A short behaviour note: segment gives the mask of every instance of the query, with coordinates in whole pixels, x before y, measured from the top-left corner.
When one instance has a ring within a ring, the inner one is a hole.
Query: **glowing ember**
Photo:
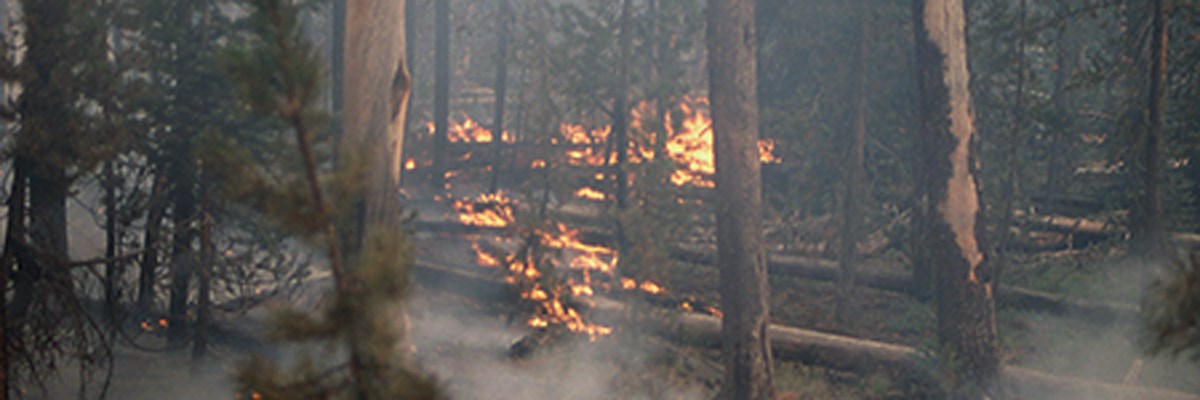
[[[665,290],[661,286],[653,282],[649,281],[643,281],[640,287],[641,290],[650,294],[660,294]]]
[[[534,160],[531,164],[531,168],[534,169],[543,169],[545,168],[547,164],[545,160],[539,160]]]
[[[589,187],[582,187],[573,194],[578,198],[596,201],[602,201],[606,199],[606,194],[596,189]]]
[[[416,160],[412,158],[410,158],[406,161],[404,166],[405,170],[414,170],[416,167]]]

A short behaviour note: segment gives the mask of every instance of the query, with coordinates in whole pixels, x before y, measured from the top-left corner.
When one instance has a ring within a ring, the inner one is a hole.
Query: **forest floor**
[[[583,335],[568,335],[538,347],[528,356],[513,356],[512,346],[537,331],[525,325],[514,305],[484,300],[487,296],[468,296],[425,287],[421,281],[408,301],[414,359],[455,399],[711,399],[720,377],[719,353],[713,348],[668,340],[630,326],[616,326],[612,335],[593,338]],[[1141,333],[1137,321],[1103,323],[1072,317],[999,308],[998,329],[1007,362],[1060,375],[1114,383],[1125,382],[1200,393],[1199,369],[1187,360],[1144,359],[1138,347]],[[835,315],[836,290],[832,283],[773,276],[771,294],[772,319],[774,323],[913,347],[929,354],[936,353],[935,318],[931,306],[905,294],[867,288],[858,290],[855,318],[844,324]],[[209,360],[197,366],[188,359],[187,351],[152,351],[163,346],[162,338],[147,334],[139,339],[141,349],[118,345],[109,399],[233,399],[233,371],[249,350],[235,346],[216,346]],[[1114,300],[1136,303],[1150,273],[1147,267],[1122,262],[1111,244],[1101,244],[1085,250],[1021,255],[1004,271],[1004,283],[1082,298]],[[918,396],[909,380],[888,372],[865,375],[791,362],[776,364],[776,388],[807,399],[898,399]],[[659,282],[674,293],[717,305],[717,269],[671,260],[668,265],[653,269]],[[460,233],[418,233],[414,238],[418,259],[470,269],[476,268],[470,242]],[[51,383],[46,399],[78,398],[77,379],[69,376]],[[418,204],[422,219],[448,220],[450,209],[436,204]],[[867,265],[904,272],[895,255],[883,253],[867,261]],[[262,310],[250,313],[242,326],[255,326],[264,314]],[[324,285],[318,282],[307,289],[318,293]],[[930,371],[937,373],[937,362],[929,361]],[[32,391],[31,398],[43,397]]]

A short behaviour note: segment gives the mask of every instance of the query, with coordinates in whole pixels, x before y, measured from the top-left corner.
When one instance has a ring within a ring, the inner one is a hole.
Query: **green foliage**
[[[359,185],[340,181],[360,182],[363,176],[360,162],[346,161],[342,170],[330,175],[316,169],[329,163],[330,150],[318,161],[314,148],[331,145],[316,141],[315,128],[325,121],[315,104],[320,93],[318,59],[315,49],[301,38],[296,7],[283,0],[251,0],[252,11],[247,38],[223,51],[222,65],[249,111],[281,119],[296,138],[288,144],[299,147],[299,161],[295,152],[274,150],[288,156],[256,156],[238,147],[233,139],[215,137],[208,140],[214,170],[226,181],[224,192],[257,209],[280,225],[308,238],[313,245],[326,248],[333,277],[333,296],[314,313],[295,310],[279,310],[272,318],[271,338],[298,344],[308,350],[290,370],[265,359],[252,359],[241,368],[238,379],[243,394],[256,394],[265,399],[342,398],[353,399],[431,399],[439,397],[435,386],[403,362],[402,335],[406,322],[397,308],[408,286],[407,267],[412,261],[412,252],[400,231],[393,226],[369,226],[362,247],[354,254],[342,255],[334,224],[344,218],[322,196],[324,182],[336,187],[339,197],[350,198]],[[322,347],[324,355],[312,354],[310,346]],[[274,160],[278,164],[250,162],[255,159]]]

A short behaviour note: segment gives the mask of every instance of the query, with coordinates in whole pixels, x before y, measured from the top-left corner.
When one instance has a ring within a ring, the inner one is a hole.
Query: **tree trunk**
[[[211,282],[213,270],[214,254],[214,246],[212,236],[212,221],[211,210],[206,192],[202,204],[200,227],[200,253],[199,262],[197,266],[198,284],[197,312],[193,337],[192,360],[196,361],[200,360],[207,354],[209,345],[208,330],[211,323]]]
[[[162,221],[165,214],[166,204],[164,196],[166,181],[165,173],[161,170],[155,173],[148,205],[149,209],[147,213],[143,238],[143,253],[141,257],[138,286],[137,311],[139,318],[145,317],[154,302],[154,288],[158,267],[160,262],[159,255],[159,249],[161,238]]]
[[[10,275],[15,273],[17,265],[23,260],[18,254],[21,250],[21,241],[25,238],[26,227],[25,223],[27,183],[26,178],[27,163],[23,161],[24,157],[19,155],[14,158],[12,169],[13,173],[11,188],[7,202],[6,229],[3,252],[0,256],[0,289],[3,296],[0,301],[0,400],[6,399],[11,385],[10,368],[9,335],[16,326],[11,322],[8,310],[12,303],[8,302]]]
[[[335,260],[335,265],[366,262],[364,248],[370,237],[400,238],[400,181],[403,164],[402,159],[410,85],[404,54],[408,43],[404,31],[404,13],[407,1],[349,1],[346,16],[346,87],[342,93],[346,110],[342,123],[343,139],[340,153],[359,156],[360,161],[341,168],[353,168],[362,188],[347,203],[360,204],[361,216],[348,230],[359,245],[346,247],[346,257]],[[372,374],[371,369],[390,364],[395,360],[379,358],[395,356],[390,348],[380,348],[377,342],[360,342],[359,338],[349,338],[349,370],[359,390],[384,385],[366,374]],[[371,332],[379,327],[363,326],[373,322],[373,312],[386,312],[390,310],[351,308],[352,314],[345,317],[351,332]],[[400,348],[407,332],[408,320],[403,310],[396,310],[394,321],[399,336],[388,345]],[[338,282],[336,289],[339,298],[353,297],[357,289],[350,276],[335,276]],[[310,183],[321,215],[325,216],[326,206],[322,200],[312,162],[307,166]],[[331,233],[330,242],[331,254],[337,252],[336,237]],[[301,142],[302,152],[310,153],[305,143]],[[438,0],[439,7],[445,7],[446,0]],[[299,137],[306,137],[305,132],[298,132]],[[438,135],[444,136],[445,130],[439,130]]]
[[[116,195],[117,178],[114,169],[116,164],[110,160],[105,163],[102,179],[104,190],[105,256],[106,260],[104,274],[104,287],[105,313],[111,328],[115,328],[118,324],[117,311],[117,298],[116,287],[119,276],[120,263],[117,259],[119,250],[120,235],[118,231]]]
[[[340,95],[343,91],[345,73],[344,64],[345,19],[346,11],[346,0],[332,0],[331,15],[332,41],[330,50],[331,80],[330,88],[331,98],[331,110],[335,115],[343,112],[343,99]]]
[[[852,78],[853,113],[847,126],[850,137],[845,143],[845,155],[842,168],[843,174],[839,240],[837,252],[837,258],[841,268],[838,285],[838,319],[843,323],[852,323],[855,307],[854,303],[857,269],[860,257],[857,246],[861,240],[864,222],[864,203],[869,196],[866,179],[865,166],[865,148],[868,111],[868,94],[867,59],[869,55],[870,25],[869,13],[872,8],[865,6],[857,7],[859,23],[857,34],[858,49],[852,62]]]
[[[616,163],[613,169],[616,202],[618,209],[625,209],[627,205],[628,189],[628,174],[626,167],[630,147],[628,133],[629,128],[628,79],[629,48],[632,40],[630,22],[632,10],[632,0],[623,0],[619,20],[620,30],[618,38],[618,81],[613,103],[612,118],[612,133],[613,149],[616,153]]]
[[[1012,112],[1013,120],[1004,143],[1005,152],[1004,159],[1005,174],[1000,185],[1000,217],[993,236],[995,244],[992,248],[995,272],[993,285],[998,285],[1002,270],[1011,261],[1007,253],[1012,237],[1013,216],[1019,190],[1018,174],[1021,164],[1019,160],[1022,140],[1021,135],[1025,122],[1025,88],[1027,71],[1026,60],[1026,38],[1027,0],[1019,0],[1018,11],[1017,41],[1014,50],[1017,74]]]
[[[917,31],[917,63],[921,124],[919,143],[922,149],[923,175],[918,187],[927,203],[922,217],[926,218],[918,235],[923,246],[921,262],[929,263],[934,273],[934,298],[938,321],[938,337],[965,379],[955,383],[960,390],[991,392],[996,386],[1000,363],[997,345],[991,268],[977,236],[981,228],[978,188],[973,171],[972,139],[975,132],[971,104],[965,32],[966,18],[962,0],[914,0],[913,5]],[[973,397],[986,397],[987,393],[967,393]]]
[[[1136,142],[1134,160],[1134,178],[1136,189],[1130,215],[1131,223],[1131,247],[1134,254],[1147,259],[1162,259],[1168,256],[1168,249],[1163,194],[1165,190],[1165,162],[1163,154],[1164,118],[1168,31],[1166,27],[1166,7],[1163,0],[1145,0],[1145,6],[1151,19],[1150,45],[1148,79],[1144,106],[1137,113],[1144,116],[1135,120],[1143,123],[1135,125]],[[1147,54],[1140,49],[1141,42],[1137,41],[1137,54]],[[1134,58],[1135,62],[1142,64],[1141,58]]]
[[[1052,98],[1054,113],[1057,117],[1053,122],[1048,132],[1051,136],[1046,175],[1047,179],[1043,192],[1044,196],[1064,195],[1069,188],[1069,181],[1073,163],[1071,156],[1073,147],[1071,137],[1072,119],[1068,117],[1070,104],[1067,86],[1077,62],[1078,47],[1071,34],[1071,19],[1063,17],[1062,24],[1055,41],[1055,62],[1056,68],[1053,81],[1053,91]],[[1069,5],[1064,1],[1055,6],[1058,13],[1064,16],[1069,10]]]
[[[171,258],[171,281],[167,320],[168,324],[168,340],[175,345],[181,344],[186,340],[188,301],[191,277],[195,266],[195,250],[193,246],[195,239],[195,226],[197,214],[196,197],[193,191],[196,185],[195,170],[196,164],[192,155],[192,148],[185,138],[179,138],[173,155],[171,176],[174,182],[171,188],[173,231]]]
[[[490,182],[490,192],[497,192],[502,161],[504,144],[503,137],[507,84],[509,25],[511,13],[511,6],[508,0],[499,0],[499,6],[497,44],[496,72],[494,93],[495,93],[493,125],[493,159],[491,164],[492,170]]]
[[[720,398],[731,399],[764,400],[772,397],[772,362],[767,329],[769,318],[767,267],[762,251],[761,176],[758,146],[758,116],[756,90],[754,3],[749,0],[709,0],[707,36],[709,80],[715,147],[717,200],[716,209],[721,308],[725,311],[722,327],[722,353],[726,371]]]
[[[435,4],[435,56],[434,107],[434,120],[435,128],[433,152],[433,163],[429,182],[433,188],[440,190],[445,187],[446,155],[448,144],[450,82],[452,74],[450,58],[450,34],[449,30],[450,18],[450,0],[433,0]]]

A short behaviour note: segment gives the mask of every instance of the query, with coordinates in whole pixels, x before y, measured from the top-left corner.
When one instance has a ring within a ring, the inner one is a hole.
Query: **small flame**
[[[573,194],[578,198],[596,201],[602,201],[606,199],[606,194],[596,189],[589,187],[582,187]]]
[[[657,284],[653,282],[649,281],[643,281],[640,286],[641,290],[647,293],[656,295],[664,292],[664,288]]]
[[[457,211],[459,221],[464,224],[474,226],[502,228],[510,225],[515,219],[511,198],[501,191],[491,194],[482,194],[474,200],[453,200],[451,207]]]

